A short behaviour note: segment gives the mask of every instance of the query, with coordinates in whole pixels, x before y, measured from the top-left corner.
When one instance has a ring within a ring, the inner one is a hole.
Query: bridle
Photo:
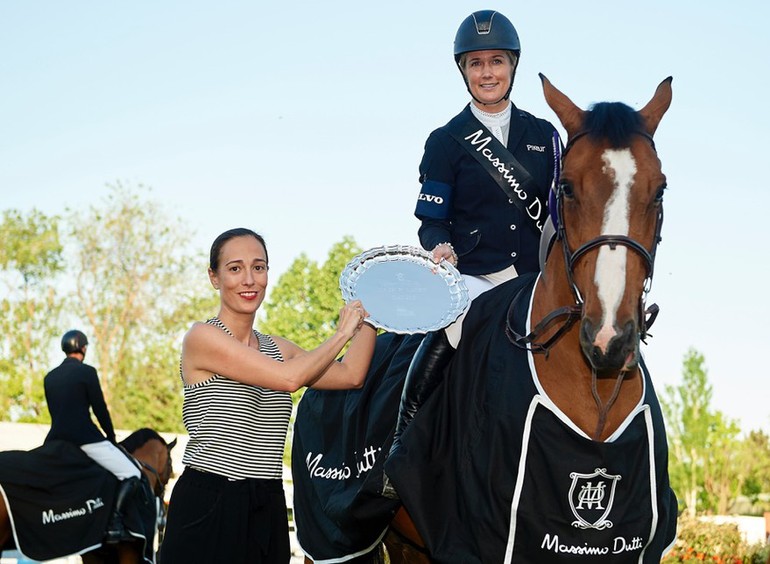
[[[574,269],[579,260],[589,252],[599,247],[607,245],[614,250],[619,244],[637,253],[644,262],[646,273],[642,294],[639,301],[640,340],[646,342],[648,331],[657,316],[659,309],[655,303],[645,309],[646,298],[651,288],[657,247],[660,241],[663,218],[663,208],[661,203],[658,209],[652,249],[648,249],[637,241],[627,236],[619,235],[601,235],[592,239],[580,246],[573,252],[570,246],[563,218],[564,194],[564,185],[559,179],[565,157],[576,141],[590,132],[582,130],[570,138],[562,153],[560,167],[552,189],[555,195],[556,211],[556,239],[561,241],[563,251],[568,282],[575,301],[574,305],[557,308],[540,321],[528,335],[523,336],[517,333],[511,324],[513,310],[522,292],[520,291],[511,302],[506,320],[506,335],[513,344],[536,353],[548,354],[553,345],[583,316],[584,301],[580,291],[574,280]],[[538,342],[539,338],[555,323],[560,321],[562,325],[545,342]],[[632,132],[648,140],[655,152],[655,145],[651,135],[641,130]]]
[[[165,484],[161,475],[170,477],[172,469],[171,448],[168,444],[164,444],[167,450],[167,457],[166,464],[162,471],[162,475],[151,465],[135,457],[134,458],[139,465],[153,475],[156,479],[156,485],[154,494],[161,499],[163,499],[165,491]]]
[[[636,240],[624,235],[600,235],[588,241],[572,252],[563,216],[563,210],[565,194],[564,184],[558,181],[565,157],[576,141],[587,134],[587,131],[582,131],[571,137],[562,154],[560,168],[554,182],[554,190],[556,209],[556,226],[555,235],[562,245],[568,282],[575,301],[574,305],[558,308],[550,313],[536,325],[534,329],[526,336],[519,335],[512,326],[513,310],[523,293],[523,287],[512,301],[506,317],[506,334],[510,341],[518,347],[548,356],[550,350],[559,339],[583,316],[584,300],[574,278],[574,270],[579,260],[592,250],[606,245],[615,250],[619,244],[637,253],[643,260],[646,272],[642,293],[639,300],[639,339],[644,342],[659,310],[657,304],[652,304],[649,308],[645,308],[646,298],[651,288],[656,251],[661,238],[663,215],[662,203],[658,208],[652,248],[648,249]],[[598,419],[593,438],[598,440],[606,424],[609,412],[618,396],[628,370],[624,368],[619,371],[610,398],[604,403],[599,396],[596,370],[591,366],[591,391],[598,410]],[[560,321],[562,325],[544,342],[537,341],[551,326]],[[655,146],[652,137],[645,132],[638,130],[633,133],[640,135],[649,141],[654,152]]]

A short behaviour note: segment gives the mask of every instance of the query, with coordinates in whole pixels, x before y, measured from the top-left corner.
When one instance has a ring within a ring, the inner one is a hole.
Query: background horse
[[[169,443],[155,431],[144,427],[130,435],[119,444],[136,459],[140,466],[152,492],[157,499],[161,513],[159,520],[160,528],[158,533],[160,541],[162,533],[163,516],[165,512],[165,504],[163,503],[164,489],[173,473],[171,455],[171,450],[176,444],[176,438]],[[97,550],[82,555],[83,562],[91,564],[113,562],[123,564],[132,564],[143,562],[141,543],[133,542],[125,542],[114,545],[104,546]],[[9,516],[4,501],[0,496],[0,549],[11,541],[12,534]]]
[[[510,321],[516,308],[527,312],[526,293],[487,292],[475,301],[471,309],[501,307],[489,302],[510,297],[505,323],[510,348],[527,348],[531,356],[539,393],[571,424],[594,443],[609,443],[639,407],[646,389],[652,387],[640,368],[640,345],[657,308],[645,309],[645,298],[652,279],[655,251],[660,239],[663,192],[667,184],[651,137],[671,102],[671,78],[662,81],[649,103],[637,113],[620,103],[599,103],[589,111],[582,110],[541,75],[546,99],[568,133],[560,177],[551,198],[549,207],[556,237],[540,278],[534,282],[527,331],[519,331]],[[429,561],[412,518],[401,507],[391,525],[399,534],[388,533],[385,542],[392,563]],[[629,560],[642,561],[639,550],[627,547]],[[660,560],[660,553],[644,555],[652,561]],[[669,498],[673,495],[664,487],[659,495]],[[423,547],[414,551],[409,544]]]

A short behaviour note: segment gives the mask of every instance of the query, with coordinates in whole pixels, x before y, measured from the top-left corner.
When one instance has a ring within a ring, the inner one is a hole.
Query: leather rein
[[[150,473],[156,478],[156,485],[154,494],[161,499],[163,499],[165,490],[165,485],[159,472],[156,468],[134,456],[134,455],[125,451],[137,464]],[[166,444],[168,453],[166,465],[164,472],[170,474],[171,457],[170,450]]]
[[[584,300],[574,280],[574,270],[578,260],[594,249],[606,245],[613,249],[620,245],[630,249],[638,254],[644,261],[646,274],[643,291],[639,301],[640,340],[646,343],[648,331],[660,311],[655,303],[645,308],[646,295],[650,292],[653,275],[656,249],[660,241],[663,217],[663,209],[661,204],[656,217],[655,234],[651,251],[633,238],[621,235],[601,235],[583,244],[573,252],[570,248],[567,231],[562,219],[563,215],[564,187],[559,181],[555,180],[553,189],[556,197],[557,213],[556,239],[561,241],[565,262],[567,278],[575,301],[574,305],[558,308],[547,315],[526,335],[519,335],[511,325],[513,310],[523,292],[518,293],[511,302],[506,319],[506,334],[511,342],[518,347],[548,356],[549,351],[560,338],[583,316]],[[562,154],[559,174],[563,168],[564,158],[577,140],[589,133],[581,130],[569,140]],[[561,325],[550,338],[542,342],[537,342],[545,332],[558,321]],[[652,136],[641,130],[633,132],[647,139],[655,151],[655,146]]]

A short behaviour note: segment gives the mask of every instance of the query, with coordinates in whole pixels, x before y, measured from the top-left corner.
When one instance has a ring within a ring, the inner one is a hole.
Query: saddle
[[[76,444],[55,440],[29,451],[12,451],[0,452],[0,491],[4,496],[10,517],[13,539],[19,552],[28,558],[41,561],[88,552],[100,548],[113,506],[119,480],[114,475],[94,462]],[[155,501],[146,479],[142,479],[143,486],[130,502],[125,511],[125,524],[131,535],[144,544],[145,561],[154,562],[153,545],[157,514]]]

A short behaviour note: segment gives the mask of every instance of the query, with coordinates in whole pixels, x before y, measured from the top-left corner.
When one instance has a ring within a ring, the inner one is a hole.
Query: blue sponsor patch
[[[453,189],[451,185],[434,181],[428,180],[423,183],[421,191],[418,198],[415,215],[419,217],[425,217],[435,219],[445,219],[449,216],[451,208]]]

